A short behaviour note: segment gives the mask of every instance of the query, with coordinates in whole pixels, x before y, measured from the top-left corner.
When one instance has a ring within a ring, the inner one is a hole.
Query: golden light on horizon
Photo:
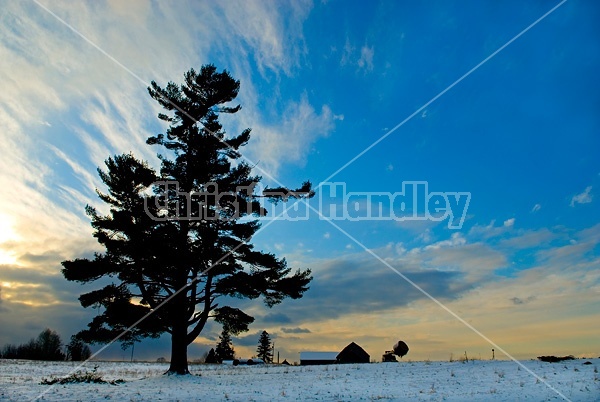
[[[2,243],[18,240],[18,237],[16,233],[13,228],[14,226],[14,220],[10,216],[0,212],[0,264],[12,264],[16,262],[16,259],[13,253],[7,250],[2,247]]]

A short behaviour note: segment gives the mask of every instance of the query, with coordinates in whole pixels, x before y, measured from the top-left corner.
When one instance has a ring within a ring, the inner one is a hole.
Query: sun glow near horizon
[[[13,251],[11,251],[4,245],[10,242],[17,242],[20,240],[14,229],[14,219],[8,215],[4,213],[0,213],[0,264],[12,264],[16,263],[16,257]]]

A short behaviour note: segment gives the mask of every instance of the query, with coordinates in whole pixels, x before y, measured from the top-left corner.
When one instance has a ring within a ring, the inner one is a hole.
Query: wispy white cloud
[[[308,1],[300,1],[274,7],[271,2],[240,1],[238,2],[228,2],[205,5],[203,12],[211,13],[210,9],[214,9],[215,16],[212,26],[224,40],[220,45],[235,46],[236,51],[244,49],[246,54],[251,52],[259,69],[263,74],[268,69],[276,73],[281,71],[287,74],[291,74],[293,67],[297,65],[298,61],[306,52],[303,35],[303,25],[312,7],[312,3]],[[223,19],[227,23],[215,23]]]
[[[439,249],[445,247],[450,247],[464,245],[467,241],[460,232],[456,232],[451,235],[450,239],[440,241],[436,243],[429,245],[425,246],[425,250],[435,249]]]
[[[71,169],[76,178],[79,180],[84,187],[86,189],[93,193],[95,189],[99,186],[100,181],[98,177],[88,170],[81,166],[74,158],[67,155],[62,151],[53,145],[48,145],[48,148],[55,153],[58,158],[66,163]]]
[[[359,69],[364,70],[362,71],[368,72],[372,71],[374,67],[373,61],[374,53],[374,47],[365,45],[361,49],[361,55],[357,62]]]
[[[498,243],[499,246],[506,249],[518,250],[535,247],[543,247],[548,245],[552,241],[562,237],[562,235],[553,232],[547,228],[543,228],[537,230],[515,231],[513,235],[507,238],[502,239]]]
[[[273,124],[262,122],[253,125],[253,140],[248,146],[251,158],[272,175],[276,175],[284,162],[290,164],[303,165],[313,143],[317,140],[328,136],[334,128],[333,114],[328,105],[323,105],[318,112],[308,100],[308,96],[304,93],[298,102],[290,102],[285,110],[281,119]]]
[[[295,328],[290,328],[282,327],[281,330],[282,332],[287,333],[299,334],[300,333],[309,333],[312,331],[308,330],[310,329],[297,327]]]
[[[344,44],[342,56],[340,60],[340,64],[341,66],[345,66],[350,63],[351,63],[351,58],[355,49],[355,48],[351,43],[349,37],[346,37],[345,44]]]
[[[582,204],[591,203],[592,201],[593,195],[591,194],[592,186],[588,186],[582,193],[574,195],[571,200],[570,205],[572,207],[573,207],[577,204]]]
[[[340,61],[340,66],[356,66],[359,71],[370,72],[374,69],[374,64],[373,60],[375,51],[373,46],[363,45],[360,49],[359,56],[355,55],[356,47],[351,42],[349,37],[347,35]]]
[[[540,210],[541,208],[541,204],[535,204],[532,209],[531,212],[536,212]]]
[[[514,224],[514,220],[509,219],[504,221],[502,225],[498,226],[495,225],[496,221],[492,220],[489,224],[484,226],[477,224],[471,227],[468,234],[472,237],[477,238],[482,240],[486,240],[501,236],[507,233],[511,228],[512,224]]]

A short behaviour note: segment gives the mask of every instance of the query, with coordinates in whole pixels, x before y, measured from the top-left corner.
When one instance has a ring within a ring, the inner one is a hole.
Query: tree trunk
[[[183,330],[174,328],[172,335],[172,345],[171,354],[170,367],[167,374],[176,374],[180,375],[189,374],[187,358],[187,352],[186,331],[184,327]]]
[[[187,289],[176,294],[170,302],[169,311],[171,318],[171,357],[169,369],[167,373],[171,375],[175,374],[180,375],[190,374],[188,369],[187,354],[187,332],[188,328],[187,305]],[[177,289],[182,289],[186,287],[187,271],[180,269],[174,282]],[[185,233],[185,239],[187,239],[187,222],[184,221],[180,223],[184,229],[181,230]],[[184,251],[181,258],[184,264],[187,262],[186,256],[187,252]]]
[[[172,343],[170,367],[167,373],[168,375],[176,374],[180,375],[189,374],[187,358],[187,341],[186,337],[187,333],[187,327],[179,325],[178,327],[173,326],[172,337]]]

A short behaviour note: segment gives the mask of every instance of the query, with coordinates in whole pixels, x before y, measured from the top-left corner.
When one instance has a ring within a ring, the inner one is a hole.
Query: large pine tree
[[[288,297],[301,298],[312,278],[308,269],[292,271],[283,259],[255,249],[249,241],[261,225],[256,218],[267,213],[256,197],[261,196],[276,201],[290,197],[308,197],[312,195],[310,181],[295,190],[279,187],[261,195],[254,194],[254,186],[262,177],[251,175],[251,167],[241,159],[240,149],[250,140],[250,128],[235,136],[227,136],[218,119],[221,113],[237,113],[241,106],[229,106],[238,93],[240,83],[232,78],[227,71],[219,72],[211,65],[206,65],[198,72],[191,70],[185,74],[185,81],[181,86],[171,82],[163,89],[153,81],[149,93],[167,112],[157,117],[170,124],[166,132],[149,138],[147,144],[162,147],[161,167],[158,173],[130,153],[107,158],[105,171],[98,169],[109,193],[98,192],[101,199],[111,207],[108,215],[101,215],[92,206],[85,207],[95,230],[94,235],[106,250],[90,259],[84,258],[62,262],[65,279],[84,283],[109,278],[111,283],[99,289],[81,295],[79,299],[83,307],[103,307],[103,311],[77,336],[87,343],[106,343],[118,336],[121,342],[134,342],[145,337],[157,337],[166,332],[170,334],[172,347],[169,373],[187,374],[187,346],[196,339],[210,318],[220,323],[226,332],[234,335],[247,330],[253,318],[237,308],[217,303],[221,296],[255,299],[262,296],[267,306],[271,307]]]

